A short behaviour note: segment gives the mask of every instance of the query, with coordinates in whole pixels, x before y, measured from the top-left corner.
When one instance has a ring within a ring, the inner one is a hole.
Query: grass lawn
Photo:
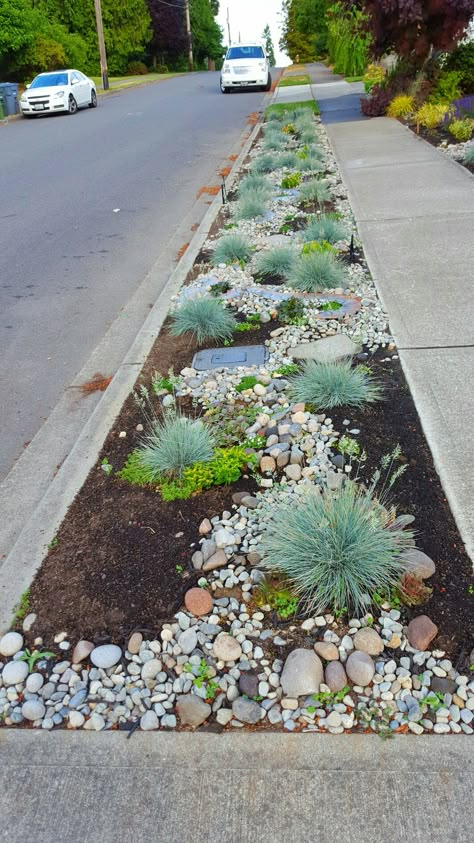
[[[319,114],[319,108],[317,102],[314,100],[306,100],[308,101],[303,101],[287,103],[276,103],[269,106],[265,111],[265,119],[268,119],[269,115],[273,113],[282,114],[286,111],[292,111],[298,108],[306,107],[313,109],[314,113]]]
[[[309,75],[305,74],[299,74],[292,76],[284,76],[279,83],[279,87],[284,87],[295,86],[299,85],[310,84],[310,79]]]
[[[184,73],[149,73],[144,75],[117,77],[109,77],[110,90],[120,90],[135,86],[167,79],[177,76],[184,75]],[[98,90],[102,90],[102,78],[99,76],[93,76],[92,78],[96,85]]]
[[[363,77],[362,75],[360,76],[345,77],[345,81],[349,83],[353,83],[363,81]]]

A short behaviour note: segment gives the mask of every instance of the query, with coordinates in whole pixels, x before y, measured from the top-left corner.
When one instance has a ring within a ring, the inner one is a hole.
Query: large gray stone
[[[235,717],[242,722],[251,724],[255,724],[259,722],[261,718],[262,712],[260,705],[256,702],[243,697],[238,697],[232,704],[232,710]]]
[[[22,713],[24,718],[31,721],[36,721],[41,719],[44,717],[46,710],[45,705],[39,700],[35,700],[31,699],[24,702],[22,706]]]
[[[329,687],[332,692],[336,692],[340,691],[348,685],[348,679],[343,665],[338,661],[332,661],[325,667],[325,684]]]
[[[211,706],[202,699],[194,694],[189,694],[178,697],[176,708],[180,721],[182,725],[188,725],[195,728],[203,723],[210,715],[212,711]]]
[[[436,569],[435,564],[432,559],[423,552],[415,548],[409,548],[402,553],[401,559],[409,572],[422,579],[426,579],[430,577],[434,574]]]
[[[281,676],[281,685],[286,696],[296,698],[303,695],[319,692],[320,685],[323,681],[323,667],[320,659],[315,652],[305,649],[299,648],[292,651],[287,658]]]
[[[16,685],[22,683],[28,675],[28,666],[25,661],[13,661],[7,663],[4,667],[2,673],[2,678],[4,686]]]
[[[335,335],[327,337],[311,342],[301,344],[289,349],[289,353],[293,358],[313,360],[317,362],[331,362],[343,359],[351,358],[361,350],[361,346],[356,344],[345,334],[339,333]]]
[[[122,651],[119,646],[112,644],[97,646],[90,654],[90,661],[96,666],[105,669],[112,667],[118,663],[122,656]]]
[[[348,676],[354,684],[364,687],[370,684],[375,672],[375,666],[370,656],[364,652],[357,650],[350,654],[345,665],[345,668]]]

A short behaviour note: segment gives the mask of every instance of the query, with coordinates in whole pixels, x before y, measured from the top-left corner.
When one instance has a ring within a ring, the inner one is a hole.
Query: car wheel
[[[272,79],[270,73],[268,74],[268,78],[266,86],[264,87],[264,91],[266,91],[267,92],[271,90],[272,83]]]
[[[72,93],[69,97],[68,110],[69,114],[73,114],[76,113],[77,109],[77,103]]]
[[[229,88],[223,85],[222,81],[221,79],[220,85],[220,89],[223,94],[225,94],[229,93]]]
[[[94,89],[92,89],[91,92],[91,99],[89,104],[89,108],[96,108],[97,106],[97,97],[96,93]]]

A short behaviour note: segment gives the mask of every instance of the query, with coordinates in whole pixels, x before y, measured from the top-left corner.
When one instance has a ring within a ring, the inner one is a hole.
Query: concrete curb
[[[0,633],[10,627],[12,616],[22,594],[29,586],[70,506],[94,465],[107,435],[136,380],[167,315],[172,297],[178,292],[195,260],[221,207],[221,198],[218,194],[212,203],[197,229],[187,250],[173,271],[167,283],[109,385],[49,488],[23,529],[0,569]],[[245,142],[226,180],[230,187],[249,152],[263,120],[262,115],[247,138],[248,129],[244,130],[237,143]],[[264,100],[262,114],[269,103]]]

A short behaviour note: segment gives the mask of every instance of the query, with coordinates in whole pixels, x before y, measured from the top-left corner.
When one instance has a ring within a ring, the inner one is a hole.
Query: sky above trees
[[[229,8],[232,40],[238,41],[240,31],[241,40],[260,40],[266,23],[270,26],[275,52],[277,66],[283,66],[290,63],[288,57],[280,51],[278,46],[281,35],[281,15],[282,5],[281,0],[220,0],[220,11],[217,19],[219,24],[224,28],[224,42],[227,46],[227,8]]]

